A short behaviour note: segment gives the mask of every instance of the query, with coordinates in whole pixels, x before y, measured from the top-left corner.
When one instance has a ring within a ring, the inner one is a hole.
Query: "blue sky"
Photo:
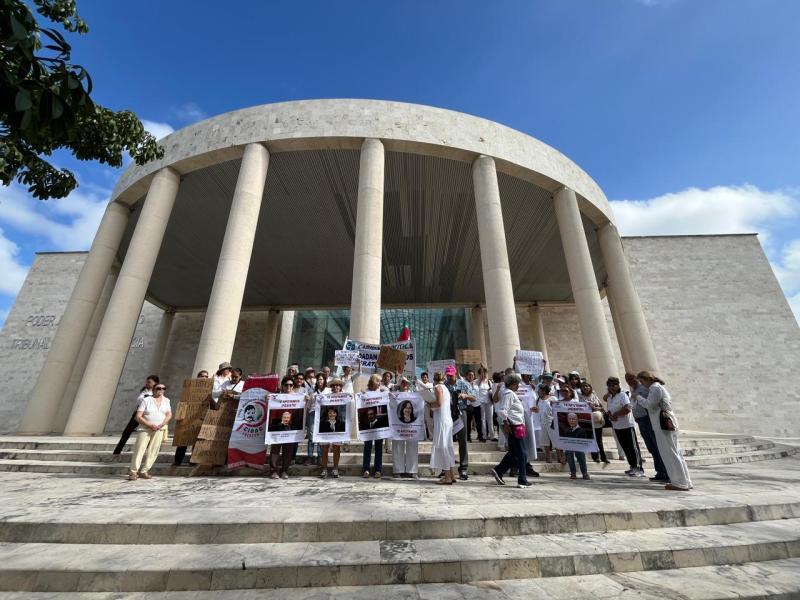
[[[350,97],[391,99],[434,105],[483,116],[531,134],[570,156],[600,184],[613,204],[623,234],[757,232],[797,316],[800,312],[800,71],[800,2],[791,0],[543,0],[356,2],[351,1],[273,2],[230,1],[120,2],[78,0],[79,9],[91,28],[86,36],[71,36],[74,60],[88,68],[95,81],[95,100],[115,109],[132,108],[156,134],[167,133],[204,117],[252,105],[303,98]],[[76,169],[82,186],[69,199],[42,203],[31,200],[21,187],[0,188],[0,267],[7,276],[0,283],[0,318],[4,319],[36,251],[87,249],[118,171],[58,155],[59,164]]]

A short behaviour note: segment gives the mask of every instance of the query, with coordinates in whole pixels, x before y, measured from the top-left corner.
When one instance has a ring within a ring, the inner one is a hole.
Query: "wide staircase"
[[[128,473],[131,445],[127,445],[122,455],[112,454],[118,438],[112,437],[75,438],[55,437],[30,437],[0,436],[0,471],[67,473],[86,475],[124,475]],[[681,443],[689,467],[710,465],[743,463],[783,458],[794,453],[799,449],[752,437],[703,433],[684,434]],[[469,473],[475,475],[490,475],[490,469],[497,464],[503,455],[492,442],[471,442],[469,446]],[[193,470],[188,452],[182,466],[173,468],[174,450],[169,439],[164,443],[152,473],[156,475],[190,475]],[[343,446],[339,470],[342,475],[361,475],[363,443],[353,442]],[[420,442],[419,447],[420,474],[431,474],[426,467],[430,460],[431,442]],[[309,463],[292,465],[290,473],[296,475],[311,475],[319,472],[319,467]],[[590,471],[601,468],[610,472],[621,472],[630,468],[626,462],[617,460],[606,466],[593,465],[590,460]],[[391,442],[384,441],[383,475],[392,476],[391,455]],[[556,462],[545,463],[541,455],[536,463],[536,469],[542,472],[561,472],[564,467]],[[604,446],[616,458],[616,447],[612,437],[606,432]],[[307,455],[307,444],[301,443],[297,452],[302,462]],[[650,458],[643,444],[640,440],[641,451],[647,465]],[[253,475],[248,470],[243,475]]]
[[[484,473],[499,455],[490,447],[472,444],[471,481],[440,487],[432,479],[368,481],[356,476],[324,481],[310,476],[312,467],[296,467],[292,479],[278,482],[262,477],[158,477],[149,481],[125,482],[127,456],[110,457],[115,439],[0,438],[3,470],[22,472],[0,474],[0,591],[0,598],[156,598],[167,600],[226,598],[489,599],[553,599],[614,598],[635,599],[800,598],[800,459],[794,449],[745,436],[685,435],[683,442],[695,485],[693,493],[668,492],[654,482],[626,477],[620,460],[605,468],[590,463],[593,481],[570,481],[557,465],[536,464],[543,474],[529,490],[498,486]],[[360,447],[350,446],[345,471],[360,472]],[[158,469],[167,473],[172,454],[165,450]]]

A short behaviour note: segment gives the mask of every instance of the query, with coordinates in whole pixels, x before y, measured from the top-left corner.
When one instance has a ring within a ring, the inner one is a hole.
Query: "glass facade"
[[[439,308],[435,309],[386,309],[381,311],[381,341],[385,343],[396,341],[402,330],[404,320],[409,323],[412,337],[416,343],[418,373],[425,369],[428,361],[441,359],[454,358],[456,349],[468,347],[466,310],[462,308]],[[324,365],[333,367],[334,351],[342,348],[350,327],[350,312],[346,310],[329,311],[296,311],[289,363],[296,363],[303,368],[311,366],[317,369]]]

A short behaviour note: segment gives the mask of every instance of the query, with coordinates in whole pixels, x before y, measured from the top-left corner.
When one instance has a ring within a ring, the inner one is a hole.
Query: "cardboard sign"
[[[313,442],[327,444],[341,442],[349,442],[351,438],[351,430],[353,399],[352,395],[348,393],[340,393],[336,394],[318,394],[315,398],[315,420],[313,428]]]
[[[246,466],[260,470],[264,468],[266,461],[266,449],[265,438],[267,414],[267,390],[263,387],[251,387],[241,394],[228,447],[228,470],[234,470]],[[262,384],[267,385],[265,380]]]
[[[304,394],[275,394],[269,396],[268,409],[268,419],[265,439],[268,444],[298,443],[305,439],[306,401]]]
[[[376,363],[377,367],[394,373],[401,373],[405,371],[406,354],[405,350],[395,349],[387,345],[381,345],[378,357]]]
[[[335,350],[335,358],[334,362],[335,366],[342,366],[340,367],[348,366],[354,369],[358,369],[360,366],[360,359],[358,351],[344,350]]]
[[[456,363],[469,365],[474,364],[483,364],[482,358],[480,350],[464,349],[456,350]]]
[[[395,394],[390,394],[389,413],[389,419],[393,440],[400,440],[421,441],[425,440],[425,426],[424,415],[425,403],[420,394],[413,392],[402,392]]]
[[[586,402],[557,402],[552,405],[553,413],[553,422],[549,434],[553,447],[563,450],[582,452],[597,452],[598,450],[592,419],[592,409]]]
[[[544,358],[542,353],[538,351],[518,350],[515,357],[515,369],[518,373],[531,375],[538,378],[542,373],[544,369]]]
[[[213,380],[209,378],[195,378],[184,380],[179,403],[175,415],[176,424],[173,439],[173,446],[194,446],[210,403],[210,397],[213,386]]]
[[[356,407],[358,427],[358,439],[362,441],[371,441],[391,438],[392,432],[389,421],[389,394],[385,392],[364,392],[357,395],[356,402]]]
[[[225,396],[221,396],[217,409],[207,409],[203,423],[198,434],[196,442],[193,447],[190,463],[195,464],[217,466],[224,465],[226,461],[228,445],[235,418],[239,400]]]
[[[374,372],[377,368],[378,354],[379,356],[381,345],[369,344],[346,338],[343,350],[356,351],[359,353],[360,365],[362,372]],[[386,345],[394,349],[403,350],[406,354],[405,368],[402,374],[410,379],[416,377],[416,367],[415,344],[414,340],[391,343]]]

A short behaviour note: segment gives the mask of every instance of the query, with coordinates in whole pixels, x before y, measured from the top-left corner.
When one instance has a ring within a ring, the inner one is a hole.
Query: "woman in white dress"
[[[444,384],[444,375],[437,371],[434,375],[434,387],[435,401],[431,407],[434,413],[434,423],[430,467],[435,472],[444,471],[444,477],[437,483],[450,486],[455,480],[455,457],[453,445],[453,424],[450,407],[451,397],[450,392]]]
[[[664,382],[652,373],[648,371],[642,371],[636,376],[639,380],[649,391],[647,398],[637,395],[634,402],[647,409],[655,436],[659,452],[670,482],[664,487],[668,490],[687,491],[693,488],[686,463],[683,457],[679,442],[679,432],[678,423],[671,402],[671,396],[664,386]],[[661,427],[661,415],[664,411],[665,417],[672,421],[675,430],[666,430]]]

